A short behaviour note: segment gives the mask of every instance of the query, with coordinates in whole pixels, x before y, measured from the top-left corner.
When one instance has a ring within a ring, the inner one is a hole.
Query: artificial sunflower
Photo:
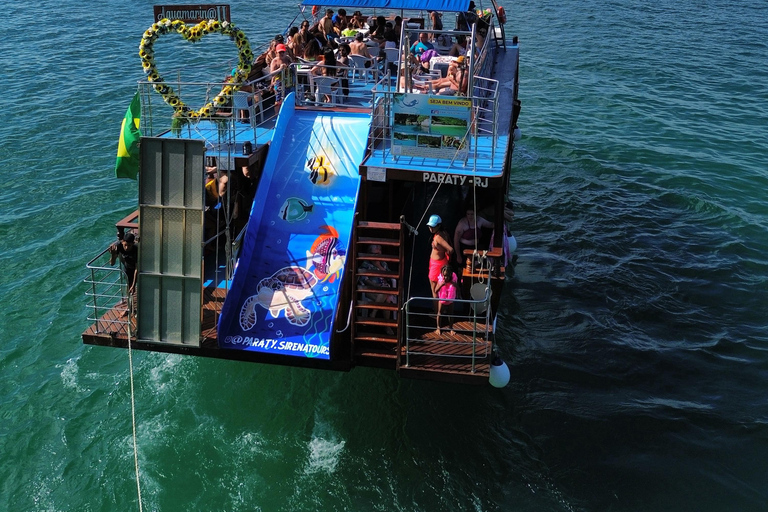
[[[156,23],[144,32],[139,48],[139,54],[144,72],[147,73],[147,81],[154,84],[153,89],[160,94],[165,102],[174,108],[174,118],[180,118],[195,119],[201,117],[209,117],[215,112],[215,108],[223,106],[228,103],[235,91],[239,90],[243,82],[251,71],[251,63],[253,56],[248,40],[243,31],[228,22],[220,22],[216,20],[202,21],[194,26],[187,26],[183,21],[163,19]],[[203,35],[216,32],[231,36],[234,40],[238,49],[238,65],[229,85],[224,86],[214,99],[198,110],[192,110],[176,95],[172,87],[168,86],[160,75],[155,66],[153,46],[155,40],[161,35],[175,30],[186,40],[193,42],[199,41]]]

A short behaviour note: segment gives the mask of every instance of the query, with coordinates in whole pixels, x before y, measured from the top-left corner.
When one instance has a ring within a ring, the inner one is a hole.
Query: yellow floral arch
[[[167,104],[174,108],[175,114],[181,117],[192,118],[208,117],[212,115],[217,107],[221,107],[227,104],[234,92],[238,90],[251,72],[251,64],[253,57],[249,42],[243,31],[227,21],[209,20],[204,20],[197,24],[190,26],[179,20],[162,19],[147,29],[144,33],[139,46],[139,53],[144,71],[147,75],[148,82],[152,83],[155,91],[159,93]],[[192,110],[182,101],[171,86],[167,85],[157,69],[154,60],[154,51],[153,46],[158,37],[173,32],[179,33],[185,40],[195,43],[205,35],[212,33],[220,33],[233,39],[238,49],[238,62],[230,81],[212,100],[198,110]]]

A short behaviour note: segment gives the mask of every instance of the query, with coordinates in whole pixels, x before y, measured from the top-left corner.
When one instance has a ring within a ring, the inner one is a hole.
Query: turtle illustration
[[[270,277],[262,279],[257,285],[256,294],[248,298],[241,309],[241,328],[245,331],[249,330],[255,326],[255,313],[253,309],[256,304],[268,309],[272,318],[277,318],[281,311],[285,311],[285,317],[291,325],[303,326],[308,324],[312,313],[300,303],[301,301],[310,295],[313,287],[317,284],[317,278],[307,269],[295,266],[281,268]]]

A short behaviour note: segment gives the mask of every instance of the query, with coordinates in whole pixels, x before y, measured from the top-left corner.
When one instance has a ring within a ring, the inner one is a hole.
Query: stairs
[[[358,221],[355,231],[354,250],[355,273],[356,279],[353,301],[354,317],[352,325],[353,355],[355,364],[396,370],[398,362],[401,316],[398,312],[402,305],[403,261],[403,237],[400,223],[389,223]]]
[[[407,314],[402,310],[405,302],[404,233],[400,223],[387,223],[358,221],[355,228],[352,249],[354,268],[353,318],[351,328],[353,365],[396,370],[401,377],[482,385],[488,384],[493,345],[492,325],[486,325],[487,318],[484,314],[474,319],[469,314],[467,304],[454,314],[452,329],[444,329],[440,336],[435,333],[435,318],[430,313],[432,305],[431,298],[412,298],[408,303],[409,311],[417,303],[417,310]]]

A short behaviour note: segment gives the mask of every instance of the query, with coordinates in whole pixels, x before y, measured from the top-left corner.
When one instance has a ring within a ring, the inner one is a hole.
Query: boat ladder
[[[399,312],[402,306],[402,290],[404,265],[403,240],[403,232],[399,223],[390,223],[358,221],[356,225],[354,245],[355,291],[353,300],[354,316],[352,327],[353,353],[356,365],[396,369],[400,347],[400,337],[402,318]]]

